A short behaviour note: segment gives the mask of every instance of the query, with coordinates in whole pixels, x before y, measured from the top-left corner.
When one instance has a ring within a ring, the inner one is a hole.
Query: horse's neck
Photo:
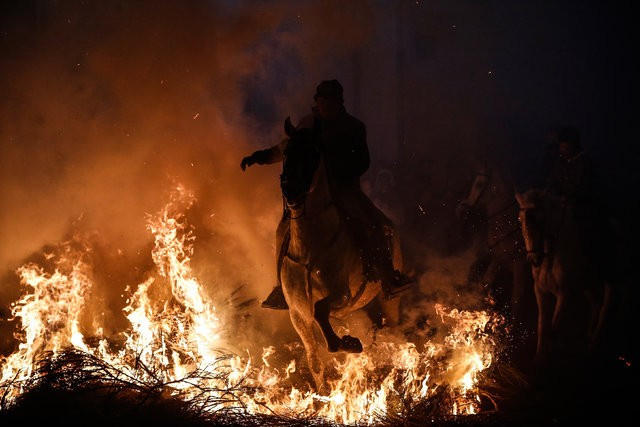
[[[580,263],[585,262],[580,256],[585,254],[584,249],[582,232],[581,228],[575,219],[572,205],[565,202],[558,201],[554,201],[545,205],[547,220],[547,226],[545,230],[545,241],[546,249],[555,259],[559,255],[568,255],[568,257]]]
[[[309,214],[314,217],[321,213],[329,206],[333,204],[333,200],[329,185],[329,182],[326,168],[323,159],[321,158],[317,167],[311,187],[309,192],[308,199],[309,206],[308,209]]]
[[[311,188],[304,204],[291,212],[291,220],[290,229],[291,237],[289,249],[290,255],[303,259],[308,259],[311,252],[318,250],[326,250],[327,248],[322,249],[332,238],[339,226],[340,219],[332,198],[324,165],[321,161],[316,171]]]
[[[485,188],[476,191],[482,191],[482,194],[479,195],[478,202],[479,207],[485,210],[486,214],[489,219],[502,214],[509,214],[516,217],[518,212],[513,186],[510,186],[506,178],[499,172],[494,170],[489,173],[488,178],[484,184]]]

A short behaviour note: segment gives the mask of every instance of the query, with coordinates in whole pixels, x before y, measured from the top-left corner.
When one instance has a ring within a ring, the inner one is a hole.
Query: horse
[[[587,356],[600,337],[600,332],[606,316],[611,287],[600,273],[597,262],[589,251],[584,229],[576,219],[576,206],[563,198],[540,188],[532,188],[524,192],[516,192],[522,233],[534,280],[534,290],[538,308],[536,362],[544,366],[550,362],[566,360],[576,361],[576,357]]]
[[[533,293],[533,279],[529,263],[526,258],[525,246],[520,228],[518,204],[515,195],[515,187],[508,173],[498,167],[487,162],[476,164],[475,176],[466,197],[461,200],[456,208],[456,216],[467,220],[476,217],[475,226],[480,225],[478,258],[470,270],[469,281],[488,289],[489,295],[505,315],[509,316],[513,325],[523,333],[533,332],[534,324],[535,303]]]
[[[326,387],[324,362],[320,353],[320,340],[315,338],[318,328],[329,353],[343,352],[358,353],[364,350],[359,338],[348,335],[338,336],[331,325],[330,318],[343,318],[356,310],[364,309],[371,302],[378,302],[389,327],[399,324],[399,298],[386,299],[379,281],[373,282],[368,280],[363,267],[359,249],[348,231],[346,223],[331,195],[327,173],[318,139],[318,127],[296,129],[287,117],[285,128],[288,140],[283,156],[283,165],[280,180],[285,212],[289,219],[289,244],[281,266],[281,281],[292,324],[303,344],[316,390],[321,391]],[[397,233],[389,233],[394,265],[399,271],[402,267],[402,256]]]

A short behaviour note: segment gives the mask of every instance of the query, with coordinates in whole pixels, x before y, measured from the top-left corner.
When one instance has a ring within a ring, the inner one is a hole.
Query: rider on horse
[[[343,89],[340,83],[335,79],[320,82],[314,96],[316,104],[311,113],[303,118],[298,124],[297,129],[319,127],[321,149],[327,171],[332,197],[352,237],[360,249],[365,275],[369,281],[380,280],[385,293],[389,299],[405,289],[414,282],[401,272],[394,269],[386,231],[392,229],[392,223],[381,210],[377,208],[360,188],[360,177],[368,170],[370,159],[366,138],[366,129],[364,123],[348,113],[343,104]],[[278,283],[269,296],[261,305],[266,308],[287,309],[279,278],[282,260],[287,251],[289,218],[284,214],[277,228],[276,238]],[[281,161],[289,138],[285,138],[279,144],[267,149],[257,151],[242,159],[241,166],[243,170],[253,164],[271,164]]]
[[[585,240],[584,245],[592,261],[602,268],[600,272],[606,281],[616,280],[613,276],[615,260],[613,258],[613,231],[607,215],[605,202],[602,196],[593,160],[582,147],[579,130],[573,126],[565,126],[558,131],[556,137],[556,147],[557,155],[547,182],[547,190],[551,193],[561,197],[567,203],[572,205],[575,218],[581,228]]]

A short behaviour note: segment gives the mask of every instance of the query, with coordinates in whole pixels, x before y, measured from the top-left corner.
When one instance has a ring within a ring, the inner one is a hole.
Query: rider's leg
[[[407,289],[415,283],[415,280],[409,277],[404,273],[395,268],[393,262],[393,258],[389,242],[391,238],[385,235],[384,226],[380,224],[372,228],[372,237],[371,241],[374,251],[374,265],[377,275],[381,281],[382,288],[387,298],[392,298],[401,292]]]
[[[339,205],[344,206],[347,225],[351,232],[356,244],[361,250],[365,278],[370,281],[380,280],[384,291],[387,298],[391,298],[400,292],[405,290],[415,281],[395,268],[393,262],[392,248],[393,236],[387,236],[386,230],[393,230],[393,223],[362,191],[338,193],[341,197]]]
[[[283,259],[286,254],[288,246],[289,233],[288,235],[289,223],[288,218],[283,216],[276,230],[276,263],[277,283],[267,298],[262,302],[261,306],[265,308],[287,310],[288,306],[285,299],[280,278],[280,273]]]
[[[409,288],[415,281],[394,267],[392,254],[389,244],[389,238],[386,234],[382,225],[367,224],[362,221],[351,220],[349,228],[357,245],[360,249],[360,253],[363,266],[363,274],[366,280],[372,282],[380,280],[385,296],[389,299],[395,296],[399,293]]]

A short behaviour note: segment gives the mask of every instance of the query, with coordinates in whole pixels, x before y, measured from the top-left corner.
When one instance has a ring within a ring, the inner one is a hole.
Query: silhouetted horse
[[[522,331],[534,329],[535,305],[533,294],[533,279],[530,266],[525,257],[526,252],[518,218],[519,209],[515,194],[515,188],[507,173],[496,167],[484,163],[478,164],[472,185],[466,197],[459,203],[456,212],[459,217],[466,218],[475,217],[477,222],[481,223],[479,227],[482,231],[478,259],[470,273],[470,282],[476,283],[488,288],[490,294],[496,301],[499,308],[505,310],[505,314],[510,315],[512,323]]]
[[[537,340],[536,358],[538,362],[565,360],[575,360],[574,356],[586,356],[599,337],[599,333],[608,306],[609,286],[598,271],[597,260],[590,256],[583,229],[576,220],[574,205],[544,190],[530,189],[523,193],[515,193],[520,209],[519,216],[526,248],[534,279],[534,289],[538,307]]]
[[[386,300],[379,282],[366,282],[359,249],[351,237],[331,195],[316,129],[295,129],[287,118],[285,122],[285,132],[290,137],[284,153],[281,187],[285,206],[285,213],[290,219],[290,239],[287,252],[282,265],[281,280],[292,324],[303,342],[309,366],[317,389],[321,392],[325,384],[324,367],[315,333],[315,324],[319,327],[329,352],[360,352],[364,349],[358,338],[347,335],[341,337],[336,334],[330,322],[330,317],[342,317],[365,306],[378,296],[389,326],[399,322],[399,299]],[[393,252],[395,268],[401,271],[402,258],[397,238],[394,232]]]

